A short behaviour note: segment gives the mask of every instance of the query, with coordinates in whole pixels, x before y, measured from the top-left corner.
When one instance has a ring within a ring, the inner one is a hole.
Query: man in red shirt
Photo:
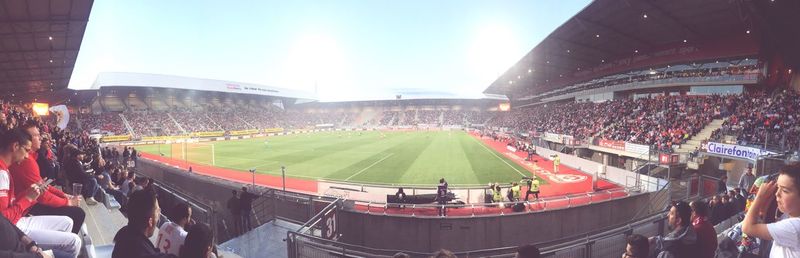
[[[26,158],[31,149],[31,137],[20,129],[11,129],[0,132],[0,213],[14,224],[23,232],[36,242],[33,243],[45,249],[52,249],[65,257],[78,257],[82,240],[76,234],[69,232],[73,226],[73,221],[65,216],[25,216],[29,208],[35,204],[44,186],[39,182],[26,186],[25,191],[15,192],[15,187],[12,175],[8,169],[8,164],[18,163]]]
[[[46,187],[36,201],[37,203],[31,207],[29,213],[35,215],[57,215],[70,217],[73,221],[73,225],[72,232],[78,234],[85,220],[85,213],[79,206],[79,198],[68,195],[54,187]],[[31,137],[31,150],[28,154],[28,158],[10,166],[10,172],[14,175],[13,182],[15,188],[19,189],[44,180],[40,177],[39,168],[37,162],[37,153],[41,146],[41,135],[35,123],[27,123],[20,128]]]
[[[709,208],[707,203],[703,201],[694,201],[689,204],[692,210],[692,225],[697,233],[698,242],[700,249],[699,258],[714,258],[716,250],[718,246],[716,232],[712,224],[707,220]]]

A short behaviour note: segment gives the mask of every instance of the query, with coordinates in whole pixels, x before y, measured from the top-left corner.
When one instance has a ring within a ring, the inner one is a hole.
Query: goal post
[[[216,165],[215,149],[215,145],[211,143],[189,142],[185,142],[181,143],[176,143],[172,144],[171,149],[172,158],[185,161],[194,163],[212,165],[212,166]]]

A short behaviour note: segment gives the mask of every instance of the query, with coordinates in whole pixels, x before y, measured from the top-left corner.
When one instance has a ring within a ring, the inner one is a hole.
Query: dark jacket
[[[26,250],[26,245],[21,239],[26,235],[21,231],[7,219],[3,216],[0,216],[0,257],[30,258],[41,257],[39,254],[31,253]]]
[[[86,173],[86,170],[82,163],[75,159],[71,159],[67,161],[65,166],[66,174],[70,181],[78,183],[82,182],[93,175]]]
[[[252,210],[252,204],[253,200],[257,199],[259,196],[248,192],[243,192],[241,193],[240,202],[240,209],[243,211],[248,212]]]
[[[227,203],[226,207],[229,209],[232,214],[237,215],[241,214],[240,203],[240,202],[239,198],[235,197],[231,197],[227,202]]]
[[[691,225],[690,225],[680,230],[671,232],[663,237],[657,237],[655,248],[657,258],[698,258],[700,254],[698,251],[699,246],[696,233]]]
[[[125,226],[118,231],[114,238],[115,245],[112,254],[112,258],[176,258],[176,256],[170,254],[160,253],[159,251],[145,235],[127,226]]]

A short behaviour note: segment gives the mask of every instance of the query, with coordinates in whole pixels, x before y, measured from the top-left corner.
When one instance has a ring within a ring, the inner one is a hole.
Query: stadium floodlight
[[[54,39],[52,38],[54,37],[50,36],[47,38],[51,41]]]

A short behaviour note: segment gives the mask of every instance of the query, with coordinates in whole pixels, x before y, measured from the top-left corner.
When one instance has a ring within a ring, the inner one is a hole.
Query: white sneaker
[[[92,197],[89,198],[85,200],[88,205],[96,205],[98,202]]]

